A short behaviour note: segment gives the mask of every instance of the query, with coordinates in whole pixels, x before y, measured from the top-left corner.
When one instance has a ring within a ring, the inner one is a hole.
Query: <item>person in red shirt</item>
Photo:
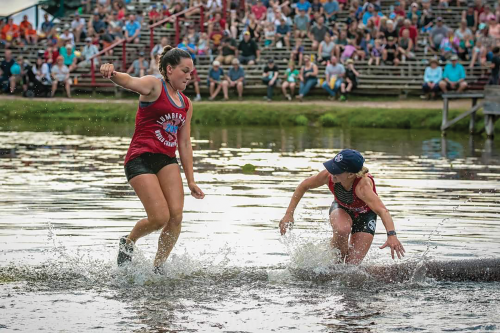
[[[34,27],[32,25],[28,20],[28,16],[24,14],[23,20],[20,24],[20,28],[21,36],[25,39],[28,44],[36,44],[38,38],[36,30],[32,28]]]
[[[52,46],[50,42],[49,44],[46,51],[44,53],[44,58],[45,62],[49,64],[49,66],[56,63],[57,57],[58,59],[59,53],[57,47]]]
[[[218,32],[222,33],[226,28],[226,20],[222,18],[221,13],[217,12],[211,20],[209,21],[208,26],[208,35],[211,36],[213,31],[214,32]]]
[[[5,41],[5,46],[8,48],[11,44],[15,44],[22,45],[22,42],[20,38],[20,33],[19,26],[13,23],[13,19],[9,17],[7,24],[4,25],[0,33],[0,35],[1,39]]]
[[[155,4],[153,4],[151,9],[148,14],[149,18],[149,24],[151,25],[159,21],[160,19],[160,14],[157,10],[157,5]]]
[[[396,2],[395,5],[393,13],[397,16],[395,17],[406,17],[405,11],[403,7],[400,2]]]
[[[418,32],[416,27],[411,25],[411,21],[408,19],[406,19],[405,18],[403,28],[402,26],[399,32],[399,37],[402,37],[405,30],[409,30],[410,37],[412,40],[414,46],[416,47],[417,43]]]
[[[251,10],[254,15],[255,15],[256,20],[261,21],[265,21],[266,19],[267,13],[267,9],[264,4],[263,1],[258,1],[256,4],[251,7]]]
[[[185,90],[194,69],[192,58],[188,52],[167,45],[160,56],[159,67],[162,79],[149,75],[140,78],[132,77],[125,73],[115,71],[113,63],[101,65],[100,71],[104,78],[110,79],[115,84],[140,95],[134,134],[124,162],[127,179],[141,201],[148,216],[138,221],[130,233],[120,239],[117,263],[121,266],[131,261],[135,243],[142,237],[157,230],[161,230],[156,257],[154,261],[154,273],[163,273],[161,267],[167,259],[180,234],[184,202],[184,189],[176,154],[178,148],[181,162],[191,195],[198,199],[204,199],[204,193],[196,184],[193,173],[193,155],[190,134],[190,126],[193,110],[192,103],[181,91]]]

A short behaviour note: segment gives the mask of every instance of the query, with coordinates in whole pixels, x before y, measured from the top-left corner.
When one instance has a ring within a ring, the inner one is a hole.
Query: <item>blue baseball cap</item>
[[[344,149],[339,153],[332,159],[324,163],[323,164],[327,170],[330,174],[337,175],[346,172],[353,173],[357,173],[362,170],[364,159],[362,155],[358,151],[350,149]]]

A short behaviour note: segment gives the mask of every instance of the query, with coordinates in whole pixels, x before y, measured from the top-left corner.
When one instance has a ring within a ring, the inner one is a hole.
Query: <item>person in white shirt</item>
[[[74,34],[75,40],[77,43],[81,41],[79,40],[86,37],[86,22],[84,18],[80,17],[79,13],[77,12],[74,17],[73,21],[71,23],[71,28]]]
[[[86,43],[81,53],[81,56],[84,60],[79,63],[78,62],[78,67],[90,67],[91,63],[90,58],[99,53],[99,51],[96,45],[92,44],[92,38],[88,37],[85,39]],[[97,57],[98,58],[94,58],[94,66],[98,66],[99,64],[99,58]]]
[[[71,31],[70,33],[70,28],[69,24],[66,24],[64,27],[64,32],[59,37],[60,40],[62,40],[62,44],[64,45],[71,44],[73,47],[75,44],[75,38],[73,33]]]

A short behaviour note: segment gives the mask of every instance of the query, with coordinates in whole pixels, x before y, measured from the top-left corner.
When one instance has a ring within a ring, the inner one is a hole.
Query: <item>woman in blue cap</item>
[[[334,200],[329,212],[330,220],[333,230],[332,246],[340,250],[341,261],[350,264],[359,264],[365,257],[371,245],[375,232],[377,216],[380,216],[387,232],[387,241],[380,248],[390,247],[392,258],[395,259],[394,252],[400,258],[404,255],[405,249],[397,238],[393,220],[389,212],[377,194],[374,179],[368,172],[367,168],[363,166],[364,160],[363,156],[357,151],[349,149],[344,149],[331,160],[324,163],[326,169],[305,180],[296,188],[284,218],[280,222],[279,226],[282,236],[286,233],[286,228],[294,222],[293,214],[299,202],[307,190],[317,188],[323,185],[327,185],[334,196]]]

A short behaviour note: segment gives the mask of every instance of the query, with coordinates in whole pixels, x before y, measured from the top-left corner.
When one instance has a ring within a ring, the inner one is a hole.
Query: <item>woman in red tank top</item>
[[[332,247],[339,249],[341,256],[341,262],[353,264],[359,264],[365,257],[372,243],[375,232],[377,216],[380,216],[387,232],[387,241],[380,248],[390,247],[393,260],[395,251],[399,259],[404,255],[405,250],[396,235],[394,223],[389,212],[377,195],[374,179],[368,172],[367,168],[363,166],[364,159],[359,152],[349,149],[344,149],[331,160],[324,163],[326,169],[302,182],[295,191],[284,218],[280,222],[280,230],[282,235],[286,233],[286,229],[294,222],[293,214],[300,200],[307,190],[320,187],[327,184],[335,198],[330,210],[330,220],[333,230]]]
[[[184,200],[184,193],[180,170],[176,157],[176,151],[178,147],[181,162],[192,196],[201,200],[205,195],[194,181],[192,148],[190,138],[190,125],[193,109],[190,100],[181,93],[189,82],[194,68],[191,56],[183,50],[166,46],[161,55],[158,68],[163,77],[161,80],[153,76],[137,78],[115,71],[113,64],[103,64],[100,70],[102,75],[121,87],[140,94],[136,122],[135,132],[125,159],[125,172],[128,180],[141,201],[147,213],[147,218],[139,220],[130,233],[120,239],[118,258],[118,266],[131,261],[134,245],[138,239],[154,231],[161,229],[154,265],[155,272],[162,273],[161,265],[166,261],[180,234]]]

